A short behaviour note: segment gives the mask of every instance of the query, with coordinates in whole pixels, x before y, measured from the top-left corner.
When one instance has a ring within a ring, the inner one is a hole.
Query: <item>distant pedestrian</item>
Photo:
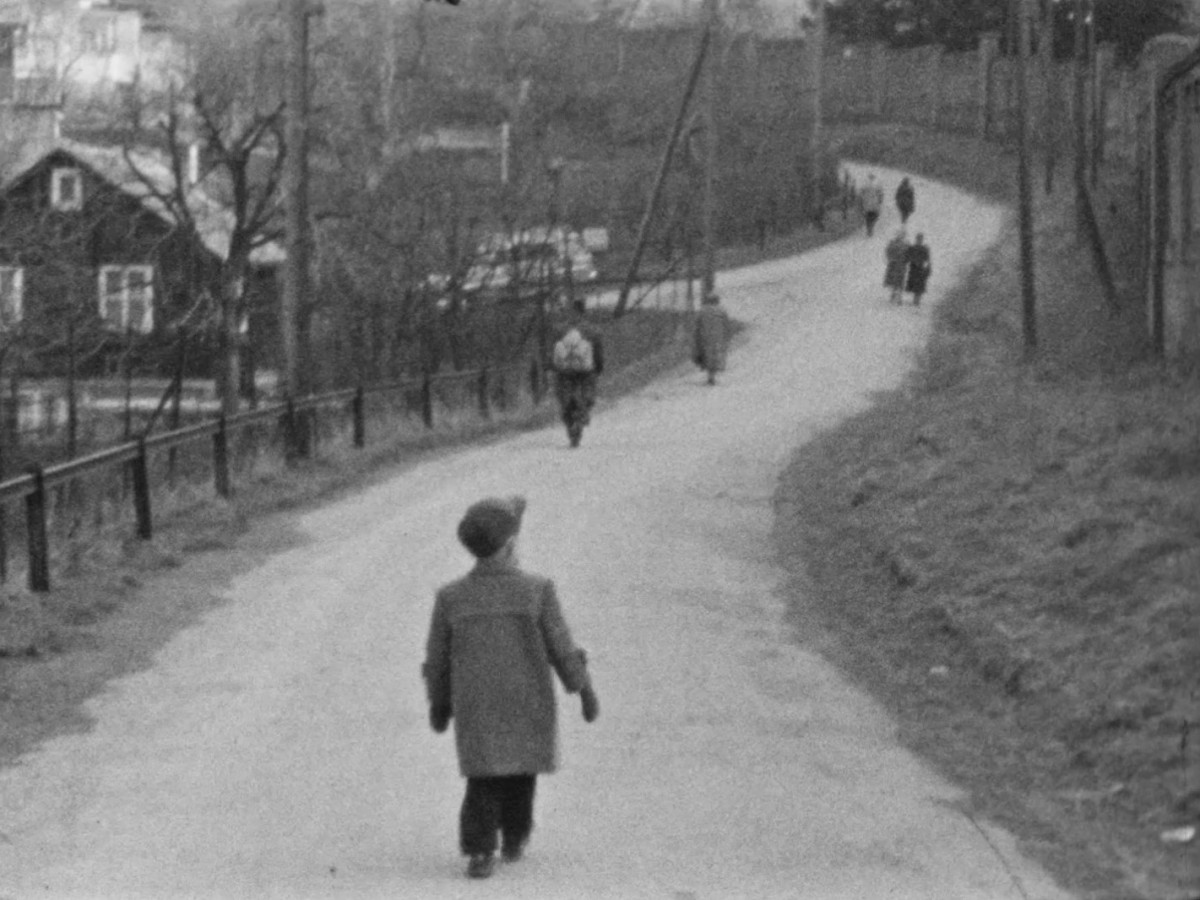
[[[457,528],[459,540],[477,560],[470,573],[438,589],[428,636],[423,672],[430,706],[430,724],[438,734],[445,731],[453,718],[459,768],[467,783],[459,821],[460,850],[469,857],[467,876],[484,879],[492,874],[499,831],[502,857],[507,863],[520,860],[533,827],[533,808],[537,774],[553,772],[557,764],[557,725],[553,670],[568,692],[580,694],[584,719],[591,723],[599,714],[599,705],[588,674],[585,652],[574,645],[551,579],[521,571],[516,552],[516,542],[526,504],[522,497],[484,499],[469,507]]]
[[[724,370],[730,329],[729,318],[716,293],[711,292],[705,297],[697,316],[695,326],[693,360],[696,365],[707,372],[707,383],[713,386],[716,382],[716,373]]]
[[[908,245],[905,229],[901,228],[888,243],[885,248],[885,271],[883,285],[890,290],[890,302],[897,304],[902,303],[906,272],[908,261]]]
[[[908,271],[907,275],[906,290],[913,295],[913,306],[919,306],[921,299],[927,288],[927,282],[932,270],[930,247],[925,242],[923,233],[916,233],[915,241],[907,250]]]
[[[906,223],[915,210],[915,195],[913,187],[908,177],[903,177],[897,189],[895,195],[895,202],[902,224]]]
[[[587,323],[586,302],[580,298],[572,303],[565,327],[552,348],[551,367],[555,375],[555,392],[562,416],[566,419],[569,399],[578,397],[584,409],[583,424],[590,424],[590,414],[596,402],[599,375],[604,372],[604,350],[601,334]]]
[[[883,191],[874,174],[869,172],[867,180],[860,193],[860,204],[864,218],[867,235],[871,237],[880,215],[883,204]]]

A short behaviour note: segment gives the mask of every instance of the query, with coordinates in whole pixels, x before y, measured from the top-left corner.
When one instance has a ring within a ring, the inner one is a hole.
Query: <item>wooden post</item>
[[[365,402],[364,388],[359,384],[352,401],[353,431],[353,446],[362,449],[365,445],[365,420],[364,416]]]
[[[532,359],[530,363],[529,379],[531,394],[535,406],[541,403],[543,396],[543,389],[541,377],[540,368],[536,359]]]
[[[0,502],[0,583],[6,583],[8,576],[7,508],[6,504]],[[7,419],[8,412],[3,399],[2,391],[0,391],[0,481],[6,480],[7,470],[5,462],[5,448],[9,441],[9,435]]]
[[[812,104],[812,124],[810,136],[810,195],[812,202],[811,217],[820,230],[824,230],[824,199],[822,190],[823,130],[823,76],[825,45],[825,0],[813,0],[811,7],[814,18],[812,40],[811,96]]]
[[[287,47],[285,133],[287,150],[282,177],[287,254],[283,269],[283,288],[280,295],[280,326],[283,354],[284,386],[288,396],[297,396],[304,381],[301,370],[303,355],[300,344],[301,324],[309,298],[309,182],[308,159],[309,113],[309,65],[308,56],[310,0],[288,0],[285,11]]]
[[[880,117],[884,114],[885,102],[885,64],[886,60],[885,49],[881,44],[874,42],[869,45],[869,64],[871,100],[871,112],[874,117]]]
[[[940,117],[943,50],[940,45],[934,45],[930,48],[927,64],[927,90],[928,122],[931,128],[936,128]]]
[[[46,497],[43,468],[39,465],[34,465],[29,469],[34,478],[34,491],[26,497],[26,518],[28,545],[28,583],[31,591],[41,593],[50,591],[49,556],[49,547],[46,510]]]
[[[1152,139],[1148,177],[1151,193],[1148,242],[1149,248],[1149,301],[1150,333],[1154,354],[1160,358],[1166,355],[1165,302],[1166,298],[1164,278],[1167,254],[1166,239],[1170,229],[1170,204],[1169,200],[1170,170],[1166,114],[1157,87],[1160,79],[1156,70],[1149,80],[1149,104]]]
[[[231,495],[231,484],[228,453],[228,442],[227,419],[225,415],[221,414],[218,419],[218,429],[213,435],[213,457],[214,487],[219,497],[226,498]]]
[[[988,140],[992,135],[994,95],[993,82],[993,63],[998,51],[998,37],[994,34],[985,34],[980,40],[978,54],[978,72],[977,101],[979,113],[977,135],[982,140]]]
[[[1086,29],[1088,70],[1086,91],[1087,95],[1088,151],[1088,166],[1091,185],[1095,187],[1098,182],[1097,153],[1097,105],[1098,83],[1098,57],[1096,39],[1096,0],[1089,0],[1089,16]]]
[[[479,412],[480,416],[485,420],[490,419],[490,409],[488,392],[489,390],[488,370],[484,367],[480,371],[477,382],[477,393]]]
[[[130,463],[138,537],[143,540],[149,540],[152,536],[151,504],[146,443],[144,436],[137,439],[138,447],[138,454]]]
[[[648,238],[649,230],[661,196],[674,152],[682,132],[690,102],[703,67],[709,43],[712,37],[711,30],[706,28],[703,32],[670,137],[664,151],[654,185],[640,224],[632,257],[614,308],[613,317],[618,318],[624,314],[630,293]]]
[[[1030,44],[1029,0],[1015,0],[1017,7],[1017,43],[1018,155],[1019,231],[1024,347],[1026,357],[1032,357],[1037,345],[1032,202],[1032,182],[1030,152],[1030,114],[1028,69]]]
[[[1044,158],[1044,192],[1051,195],[1054,188],[1054,177],[1058,154],[1059,130],[1057,126],[1060,104],[1056,65],[1054,58],[1054,5],[1046,2],[1043,9],[1043,17],[1041,23],[1040,53],[1043,96],[1041,124]]]
[[[1106,150],[1106,140],[1108,108],[1108,78],[1111,71],[1114,52],[1113,46],[1107,44],[1096,49],[1093,88],[1093,116],[1094,138],[1091,173],[1093,186],[1097,186],[1099,178],[1099,167],[1103,164]]]
[[[705,151],[702,200],[703,242],[703,281],[702,296],[707,296],[715,291],[717,253],[716,212],[717,203],[716,192],[719,144],[717,122],[720,77],[718,69],[722,54],[720,5],[717,0],[705,0],[705,27],[709,33],[709,42],[713,45],[704,69],[705,81],[704,101],[705,119]]]
[[[1087,155],[1087,75],[1085,55],[1086,51],[1086,0],[1074,0],[1073,9],[1074,24],[1073,53],[1074,81],[1073,120],[1075,136],[1074,147],[1074,179],[1077,235],[1083,237],[1086,227],[1086,217],[1084,207],[1086,201]]]
[[[285,459],[289,462],[293,462],[300,455],[297,416],[294,401],[290,395],[286,400],[283,426],[285,449]]]
[[[434,426],[432,386],[432,377],[427,373],[424,377],[422,384],[422,418],[426,428],[431,430]]]

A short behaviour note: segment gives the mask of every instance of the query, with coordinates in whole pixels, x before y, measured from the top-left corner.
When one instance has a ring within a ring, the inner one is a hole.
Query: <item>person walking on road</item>
[[[913,305],[919,307],[921,299],[927,288],[927,282],[932,270],[930,247],[925,242],[923,233],[917,233],[913,244],[908,247],[907,254],[908,271],[907,273],[906,290],[913,295]]]
[[[867,235],[872,236],[883,206],[883,191],[874,174],[869,172],[867,180],[860,193],[860,205],[863,215]]]
[[[905,229],[900,228],[885,247],[885,271],[883,285],[890,290],[890,302],[897,305],[902,303],[908,259],[909,246],[907,240]]]
[[[578,395],[584,408],[584,425],[590,424],[590,413],[596,401],[598,378],[604,371],[603,342],[598,332],[587,325],[585,300],[578,300],[573,303],[567,327],[553,347],[551,364],[555,377],[555,393],[565,424],[569,399]]]
[[[895,202],[902,224],[906,223],[915,210],[915,192],[910,180],[906,175],[901,181],[895,193]]]
[[[705,297],[697,316],[695,326],[693,360],[696,365],[707,372],[707,385],[715,385],[717,372],[724,370],[730,329],[730,322],[727,312],[721,305],[717,294],[711,292]]]
[[[502,859],[514,863],[522,857],[533,826],[533,809],[537,775],[554,771],[557,764],[556,700],[551,672],[555,673],[568,692],[580,694],[584,720],[595,722],[600,706],[588,672],[585,652],[574,644],[551,579],[521,571],[515,545],[526,505],[523,496],[484,499],[469,507],[457,528],[458,539],[477,560],[471,572],[437,590],[422,671],[428,696],[430,723],[435,732],[444,733],[453,719],[459,768],[467,783],[459,820],[460,850],[469,858],[467,876],[482,879],[492,875],[499,831]]]

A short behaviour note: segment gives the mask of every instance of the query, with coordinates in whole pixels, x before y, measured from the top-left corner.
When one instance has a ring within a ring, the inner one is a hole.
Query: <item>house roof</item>
[[[165,155],[151,150],[91,145],[61,138],[55,145],[44,152],[35,161],[6,183],[5,187],[19,181],[35,166],[55,152],[65,153],[90,170],[98,177],[137,201],[168,224],[175,224],[176,218],[161,197],[173,191],[175,176]],[[223,259],[227,257],[234,225],[233,212],[206,192],[202,181],[187,191],[186,201],[201,241],[214,254]],[[286,259],[286,251],[278,241],[269,241],[251,250],[250,262],[261,265],[279,264]]]

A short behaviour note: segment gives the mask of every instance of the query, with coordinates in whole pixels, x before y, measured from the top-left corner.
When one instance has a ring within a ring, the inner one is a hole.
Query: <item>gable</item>
[[[177,220],[161,196],[171,193],[175,180],[171,167],[162,155],[145,151],[88,145],[70,141],[60,141],[59,145],[5,185],[2,193],[8,196],[55,167],[75,166],[87,173],[90,178],[129,198],[142,209],[154,216],[167,228],[175,228]],[[195,222],[198,236],[205,249],[221,260],[227,258],[234,221],[232,212],[207,194],[200,183],[187,191],[186,202]],[[286,253],[277,242],[269,242],[251,251],[251,263],[266,265],[282,262]]]

